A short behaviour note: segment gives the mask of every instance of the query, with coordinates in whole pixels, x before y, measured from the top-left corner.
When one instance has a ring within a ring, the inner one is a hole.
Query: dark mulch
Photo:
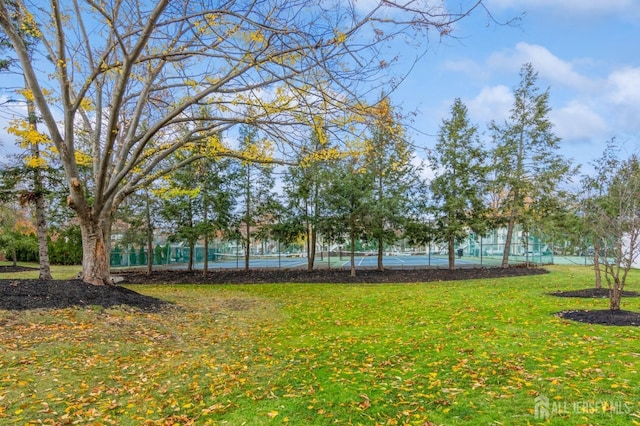
[[[557,313],[556,315],[562,318],[568,319],[585,323],[594,324],[624,326],[636,326],[640,325],[640,313],[621,310],[617,311],[605,310],[570,310]],[[609,288],[603,288],[597,289],[596,287],[579,290],[554,292],[549,294],[557,297],[580,298],[609,298]],[[623,298],[640,296],[640,293],[633,291],[622,291]]]
[[[143,272],[135,271],[117,273],[124,278],[126,283],[198,283],[221,284],[275,283],[410,283],[508,277],[535,275],[549,273],[545,269],[537,268],[511,267],[513,268],[461,268],[452,270],[432,268],[412,269],[390,269],[379,271],[370,269],[358,270],[355,277],[351,277],[349,269],[320,269],[312,271],[301,269],[253,269],[249,271],[239,270],[211,270],[205,278],[202,271],[157,271],[149,275]]]
[[[557,313],[556,315],[562,318],[585,323],[605,325],[624,326],[640,326],[640,313],[621,310],[616,311],[608,310],[570,310]]]
[[[452,270],[430,268],[426,269],[390,270],[381,271],[371,270],[358,270],[356,277],[351,277],[348,270],[341,269],[308,271],[299,269],[291,270],[282,270],[272,269],[244,271],[240,270],[212,270],[205,278],[201,271],[157,271],[149,275],[138,271],[127,271],[116,274],[124,279],[123,283],[136,284],[187,283],[200,284],[295,283],[407,283],[510,277],[546,274],[546,270],[539,268],[511,267],[513,268],[463,268]],[[55,309],[79,306],[98,306],[107,307],[125,305],[149,311],[157,310],[170,305],[168,302],[141,294],[129,289],[116,285],[104,286],[93,286],[78,280],[14,280],[0,279],[0,309],[11,310],[21,310],[43,308]],[[594,324],[640,326],[640,313],[625,311],[593,310],[591,311],[566,311],[555,314],[562,318]],[[553,295],[563,297],[608,297],[608,289],[598,290],[594,288],[576,291],[554,293]],[[30,269],[21,267],[5,267],[0,267],[0,272],[16,272]],[[624,292],[623,297],[639,296],[637,292]]]
[[[452,270],[438,269],[388,270],[383,271],[367,270],[357,270],[357,277],[350,277],[348,270],[326,269],[309,272],[305,270],[252,270],[248,272],[241,270],[212,270],[205,278],[201,271],[157,271],[149,275],[141,272],[120,272],[116,275],[123,278],[125,284],[200,283],[225,284],[258,283],[405,283],[509,277],[544,274],[546,270],[538,268],[515,267],[506,269],[498,268],[464,268]],[[0,309],[17,310],[44,308],[59,308],[94,305],[107,307],[121,305],[126,305],[146,310],[155,310],[167,305],[164,301],[147,296],[117,285],[107,286],[95,286],[86,284],[79,280],[53,280],[49,281],[31,280],[0,280]]]
[[[33,268],[20,266],[4,265],[0,265],[0,274],[3,273],[11,273],[29,271],[33,270],[37,270],[37,268]]]
[[[0,309],[13,310],[22,310],[42,308],[59,309],[76,306],[98,306],[107,307],[123,305],[133,306],[142,310],[153,311],[168,305],[165,301],[140,294],[132,290],[119,286],[96,286],[84,283],[80,280],[48,280],[26,279],[24,280],[0,280]]]
[[[609,298],[609,292],[608,288],[601,288],[599,289],[594,287],[580,290],[568,291],[561,291],[549,293],[550,295],[558,297],[588,298]],[[633,291],[622,291],[622,297],[636,297],[640,296],[640,293]]]

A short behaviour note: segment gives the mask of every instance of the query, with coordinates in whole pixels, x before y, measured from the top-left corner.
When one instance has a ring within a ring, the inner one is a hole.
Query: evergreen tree
[[[308,270],[313,270],[316,256],[316,248],[318,236],[318,225],[320,221],[320,206],[323,187],[322,183],[325,177],[324,169],[326,161],[336,157],[337,151],[331,147],[324,131],[317,125],[312,131],[307,144],[301,147],[297,165],[289,167],[288,172],[284,177],[285,213],[278,228],[278,235],[282,236],[286,242],[293,243],[297,235],[304,235],[307,248]]]
[[[199,232],[204,242],[204,260],[203,273],[205,277],[208,272],[209,253],[209,240],[217,233],[224,235],[232,231],[233,211],[236,205],[235,195],[238,189],[239,168],[237,163],[227,158],[208,158],[204,157],[197,165],[201,184],[201,190],[199,196],[202,220],[199,226]]]
[[[164,186],[156,191],[163,200],[160,214],[172,232],[171,241],[186,242],[188,249],[187,271],[193,271],[194,264],[195,245],[200,235],[196,226],[198,219],[197,197],[199,196],[199,177],[196,173],[196,165],[192,163],[175,171],[164,181]],[[180,153],[180,155],[190,155],[190,153]]]
[[[258,140],[257,128],[243,125],[240,129],[240,150],[246,154],[238,171],[240,219],[243,228],[241,232],[245,258],[245,270],[249,270],[249,263],[251,251],[251,240],[258,232],[260,227],[268,226],[273,220],[276,201],[273,190],[275,183],[273,176],[273,166],[268,163],[263,163],[259,160],[269,157],[262,150],[267,144]]]
[[[514,102],[509,119],[502,125],[491,123],[491,128],[496,145],[492,155],[495,175],[494,192],[497,196],[497,207],[501,218],[507,227],[502,267],[507,267],[515,225],[519,223],[527,234],[534,220],[542,216],[546,205],[551,204],[550,198],[556,197],[559,186],[572,171],[571,163],[558,153],[560,139],[554,134],[549,117],[549,89],[541,93],[537,85],[537,74],[530,63],[522,67],[520,74],[521,81],[514,91]]]
[[[389,98],[383,95],[378,103],[374,108],[373,121],[370,126],[372,136],[365,142],[365,166],[373,181],[373,189],[372,198],[369,204],[371,218],[370,225],[367,230],[369,235],[377,244],[377,270],[383,270],[383,257],[385,244],[390,244],[397,240],[404,225],[410,201],[409,192],[418,179],[416,168],[412,166],[411,161],[412,152],[406,138],[405,130],[399,122],[399,117],[392,108]]]
[[[484,234],[486,230],[486,207],[483,199],[487,169],[485,162],[487,154],[479,144],[477,127],[469,122],[467,109],[460,99],[456,99],[451,108],[451,117],[442,121],[438,135],[438,142],[428,157],[435,176],[430,185],[433,198],[432,208],[435,224],[435,233],[437,240],[447,242],[449,270],[455,267],[455,255],[454,248],[455,242],[467,236],[470,230],[477,234]]]
[[[350,256],[350,276],[356,276],[355,261],[355,254],[356,240],[366,235],[366,231],[371,222],[371,214],[370,203],[373,198],[374,190],[374,180],[364,165],[363,156],[355,154],[339,161],[332,162],[327,171],[327,178],[324,182],[325,187],[322,205],[323,214],[320,228],[326,235],[341,236],[346,233],[348,237]]]
[[[229,159],[221,159],[210,156],[203,156],[197,161],[189,164],[175,171],[155,190],[163,200],[163,205],[160,211],[160,215],[166,224],[173,232],[172,240],[186,242],[189,248],[188,270],[193,270],[196,244],[202,238],[205,243],[205,252],[203,273],[206,274],[208,269],[208,243],[213,234],[217,231],[227,231],[231,227],[232,215],[232,210],[235,204],[234,194],[238,191],[238,170],[234,166],[234,162]],[[180,161],[182,155],[191,156],[192,152],[180,153],[175,160]]]

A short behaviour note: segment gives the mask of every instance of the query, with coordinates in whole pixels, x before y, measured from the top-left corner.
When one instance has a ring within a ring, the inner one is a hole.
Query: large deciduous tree
[[[438,135],[438,141],[435,147],[429,154],[428,158],[435,175],[430,185],[432,196],[436,238],[447,243],[449,270],[455,267],[455,255],[454,248],[455,242],[467,236],[470,230],[482,235],[486,230],[486,218],[487,210],[483,197],[486,186],[485,177],[487,173],[486,154],[479,143],[477,127],[469,122],[467,109],[460,99],[456,99],[452,105],[450,118],[443,120]]]
[[[275,0],[268,2],[231,1],[219,3],[202,0],[101,2],[90,0],[53,0],[44,3],[19,0],[0,0],[0,26],[19,60],[35,104],[63,165],[69,190],[68,203],[77,213],[83,240],[82,280],[96,285],[110,282],[108,257],[112,216],[125,197],[169,171],[162,161],[187,144],[206,144],[223,155],[243,155],[221,144],[214,136],[240,122],[260,127],[290,151],[294,127],[309,124],[309,115],[321,113],[333,117],[345,116],[338,111],[360,114],[359,101],[376,85],[388,85],[389,67],[395,63],[396,51],[388,50],[390,57],[385,57],[381,44],[393,41],[415,44],[433,30],[446,37],[452,30],[452,24],[483,4],[479,0],[452,13],[441,4],[385,1],[372,6],[368,2],[338,1]],[[32,56],[19,32],[26,24],[34,27],[39,37],[39,49]],[[83,181],[78,170],[78,154],[92,158],[92,180]],[[51,89],[53,97],[45,97],[45,88]],[[244,114],[248,107],[254,108],[251,115]],[[419,47],[416,58],[425,50]]]
[[[529,62],[521,68],[519,85],[513,90],[514,102],[510,116],[504,124],[491,123],[491,128],[496,145],[493,154],[493,164],[495,168],[495,192],[498,196],[500,213],[507,227],[502,263],[502,267],[507,267],[515,226],[520,223],[524,230],[528,230],[533,220],[551,204],[559,188],[559,184],[565,180],[572,170],[570,163],[558,153],[560,140],[553,131],[553,126],[549,118],[549,89],[541,92],[537,85],[537,73]]]

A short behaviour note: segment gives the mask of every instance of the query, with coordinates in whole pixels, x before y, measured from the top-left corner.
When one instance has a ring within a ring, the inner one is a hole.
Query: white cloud
[[[604,137],[607,133],[608,129],[604,119],[587,105],[585,103],[574,100],[558,110],[552,110],[550,114],[550,120],[555,124],[555,134],[564,140],[570,141],[574,140]]]
[[[568,141],[608,138],[611,133],[637,133],[640,129],[640,67],[627,67],[615,69],[607,75],[587,76],[579,72],[573,64],[584,63],[568,61],[556,56],[543,46],[520,42],[513,48],[492,54],[487,61],[487,68],[494,71],[517,73],[524,63],[531,62],[543,82],[538,84],[544,89],[546,82],[551,83],[551,102],[559,91],[565,100],[562,106],[556,105],[551,114],[557,135]],[[474,108],[479,116],[504,114],[507,99],[504,89],[499,91],[497,86],[482,91],[474,101]]]
[[[620,70],[615,71],[608,77],[606,94],[608,92],[608,99],[615,104],[620,105],[636,105],[640,104],[640,68],[627,67]]]
[[[552,82],[556,82],[562,85],[584,90],[588,90],[594,86],[594,82],[588,78],[583,76],[576,71],[571,63],[563,60],[554,55],[546,48],[542,46],[521,42],[516,45],[514,50],[507,50],[492,54],[488,60],[488,65],[495,69],[516,71],[520,69],[524,63],[531,63],[541,77]]]
[[[475,98],[465,102],[472,120],[479,123],[485,123],[493,120],[497,122],[503,121],[509,117],[511,108],[513,104],[513,96],[511,90],[507,86],[501,85],[490,87],[484,87],[479,94]]]
[[[489,77],[489,73],[486,68],[487,67],[482,66],[475,61],[468,59],[461,60],[454,60],[446,61],[443,65],[443,69],[449,71],[460,72],[468,75],[474,77],[480,77],[485,78]]]
[[[622,131],[630,131],[635,132],[640,130],[640,120],[637,119],[640,115],[640,68],[628,67],[612,72],[608,77],[604,92],[603,93],[605,102],[609,103],[612,110],[611,117],[617,128]]]

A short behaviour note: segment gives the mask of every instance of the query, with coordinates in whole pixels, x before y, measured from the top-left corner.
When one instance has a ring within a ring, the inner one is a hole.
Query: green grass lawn
[[[592,271],[582,267],[555,266],[548,275],[508,279],[389,285],[310,285],[288,284],[227,286],[200,285],[131,286],[135,291],[176,302],[176,308],[159,313],[144,313],[127,308],[108,309],[98,308],[24,312],[0,311],[0,424],[209,424],[250,425],[273,424],[428,424],[496,424],[619,425],[640,424],[640,328],[597,326],[560,320],[552,314],[564,309],[606,309],[609,301],[554,298],[544,293],[592,286]],[[548,398],[549,419],[535,418],[535,399]],[[640,311],[640,299],[623,299],[623,309]],[[628,290],[640,290],[640,271],[632,272]]]

